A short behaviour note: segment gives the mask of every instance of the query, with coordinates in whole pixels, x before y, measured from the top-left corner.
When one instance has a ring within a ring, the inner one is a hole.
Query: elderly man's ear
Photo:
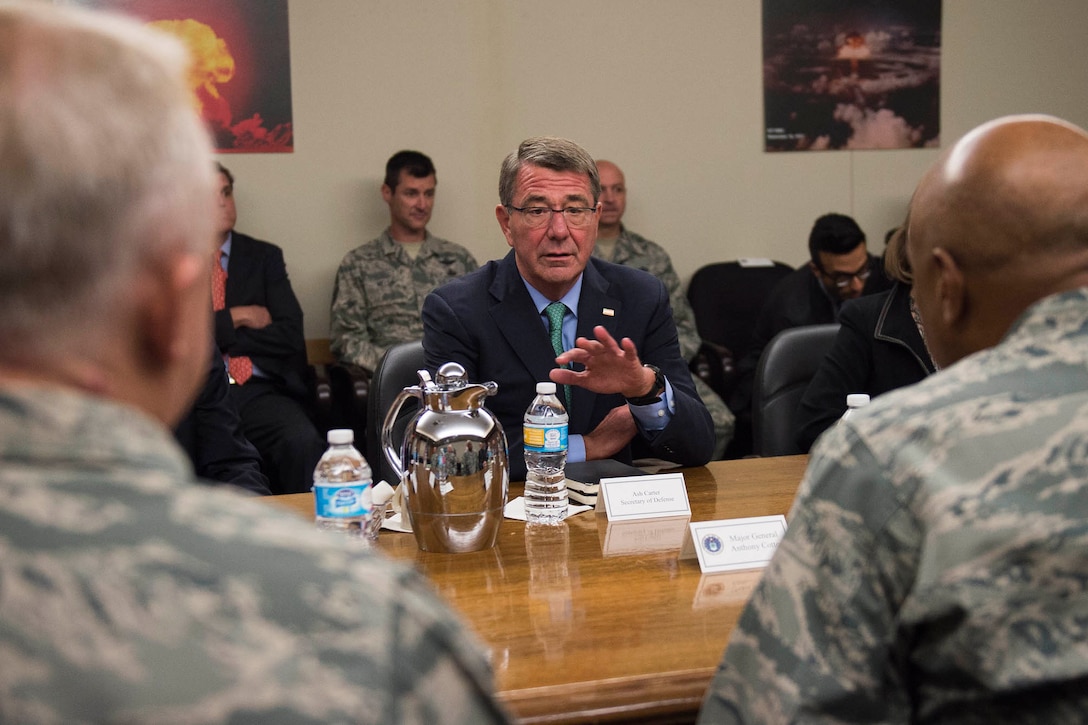
[[[949,328],[955,328],[961,323],[968,313],[963,273],[950,253],[943,248],[937,247],[931,252],[933,261],[937,270],[935,291],[939,302],[938,308],[942,318],[943,325]]]

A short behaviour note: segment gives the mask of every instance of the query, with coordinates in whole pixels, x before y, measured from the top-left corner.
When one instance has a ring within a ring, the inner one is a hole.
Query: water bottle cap
[[[847,395],[847,408],[857,408],[867,406],[870,402],[870,396],[866,394],[855,393]]]
[[[332,429],[327,432],[327,442],[331,445],[341,445],[352,444],[354,441],[354,433],[352,429]]]
[[[539,395],[552,395],[556,393],[556,384],[553,382],[538,382],[536,386],[536,393]]]

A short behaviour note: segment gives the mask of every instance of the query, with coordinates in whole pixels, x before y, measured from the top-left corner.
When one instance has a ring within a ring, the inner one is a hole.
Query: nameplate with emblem
[[[650,475],[601,479],[597,505],[598,512],[603,507],[609,521],[685,516],[690,516],[690,506],[687,496],[685,481],[682,473]]]
[[[689,535],[686,539],[680,558],[697,557],[703,573],[745,570],[765,567],[772,557],[787,528],[785,515],[774,515],[689,523]]]

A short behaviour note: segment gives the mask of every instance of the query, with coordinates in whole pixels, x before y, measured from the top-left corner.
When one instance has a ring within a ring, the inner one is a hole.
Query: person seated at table
[[[511,479],[525,478],[522,433],[523,414],[535,395],[536,382],[551,380],[564,387],[559,393],[570,415],[568,462],[613,458],[630,462],[633,442],[652,455],[686,466],[705,465],[714,449],[714,433],[711,418],[695,389],[686,361],[681,356],[667,290],[662,282],[646,272],[591,257],[598,226],[600,183],[596,164],[583,148],[564,138],[540,137],[526,140],[503,161],[499,181],[500,201],[494,212],[512,252],[436,289],[425,298],[423,311],[425,363],[432,372],[450,360],[464,366],[469,381],[497,381],[499,392],[485,403],[501,422],[508,440]]]
[[[483,652],[419,575],[237,491],[196,485],[190,463],[170,434],[208,373],[214,185],[208,133],[192,106],[187,79],[188,59],[177,40],[130,20],[46,3],[0,4],[0,397],[0,721],[48,723],[405,722],[491,723],[507,720],[491,696],[491,675]]]
[[[808,238],[809,262],[778,281],[770,291],[757,319],[748,350],[738,352],[737,382],[728,405],[737,417],[738,429],[750,432],[752,396],[755,374],[764,349],[780,331],[797,327],[838,322],[838,316],[844,302],[889,289],[892,283],[884,275],[881,257],[869,253],[865,234],[855,220],[847,215],[831,213],[819,217],[814,223]],[[734,451],[740,454],[748,453],[749,447],[744,440]]]
[[[846,410],[846,396],[853,393],[866,393],[873,397],[917,382],[936,370],[925,346],[922,327],[911,294],[910,266],[906,254],[905,225],[890,237],[884,254],[885,272],[894,282],[891,290],[845,302],[839,317],[841,325],[832,348],[822,362],[799,403],[797,417],[797,444],[806,453],[820,434],[842,417]]]
[[[1050,116],[1015,116],[984,123],[951,146],[923,177],[911,201],[907,242],[915,298],[933,360],[942,370],[915,385],[883,395],[818,440],[790,516],[789,527],[743,612],[705,699],[700,723],[854,722],[889,723],[1080,723],[1088,712],[1088,638],[1085,627],[1088,578],[1088,213],[1088,132]]]

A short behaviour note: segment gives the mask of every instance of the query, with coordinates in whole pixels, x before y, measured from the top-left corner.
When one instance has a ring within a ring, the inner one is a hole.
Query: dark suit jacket
[[[443,362],[456,361],[464,366],[470,382],[496,381],[499,394],[486,400],[484,405],[498,417],[508,438],[511,478],[522,479],[525,474],[521,426],[525,409],[535,396],[535,383],[549,380],[549,371],[556,367],[549,337],[515,264],[513,251],[503,259],[490,262],[474,272],[437,288],[426,299],[422,310],[426,364],[432,374]],[[602,324],[615,338],[630,337],[637,346],[641,361],[659,366],[673,387],[676,411],[667,428],[642,435],[654,455],[689,466],[706,464],[713,452],[714,436],[710,417],[695,391],[686,362],[681,357],[667,292],[660,280],[644,272],[591,258],[584,272],[578,312],[577,336],[592,337],[592,327]],[[610,410],[625,403],[621,395],[599,395],[575,385],[572,394],[569,429],[573,435],[591,433]],[[632,454],[628,448],[615,457],[629,462]]]
[[[267,242],[257,240],[236,231],[232,233],[231,251],[228,262],[225,309],[215,313],[215,341],[221,352],[232,355],[247,355],[283,392],[302,399],[306,393],[304,378],[306,358],[302,310],[290,284],[280,248]],[[260,330],[244,327],[235,329],[228,308],[246,305],[260,305],[268,308],[273,323]]]
[[[835,323],[840,310],[806,264],[777,282],[767,297],[753,330],[750,349],[741,354],[737,367],[738,383],[729,405],[734,412],[750,409],[752,384],[762,351],[779,332],[796,327]],[[885,291],[892,286],[883,271],[882,258],[869,254],[870,276],[863,289],[863,296]]]
[[[890,291],[845,302],[839,316],[841,326],[833,346],[809,385],[799,405],[797,417],[797,442],[806,452],[819,435],[841,418],[846,409],[846,395],[853,393],[868,393],[871,397],[918,382],[935,370],[909,308],[910,286],[896,284]]]
[[[262,495],[270,495],[269,482],[261,471],[259,453],[243,434],[238,412],[228,394],[228,381],[221,357],[213,353],[205,383],[191,409],[174,431],[176,439],[188,454],[198,478],[214,482],[229,483]]]

